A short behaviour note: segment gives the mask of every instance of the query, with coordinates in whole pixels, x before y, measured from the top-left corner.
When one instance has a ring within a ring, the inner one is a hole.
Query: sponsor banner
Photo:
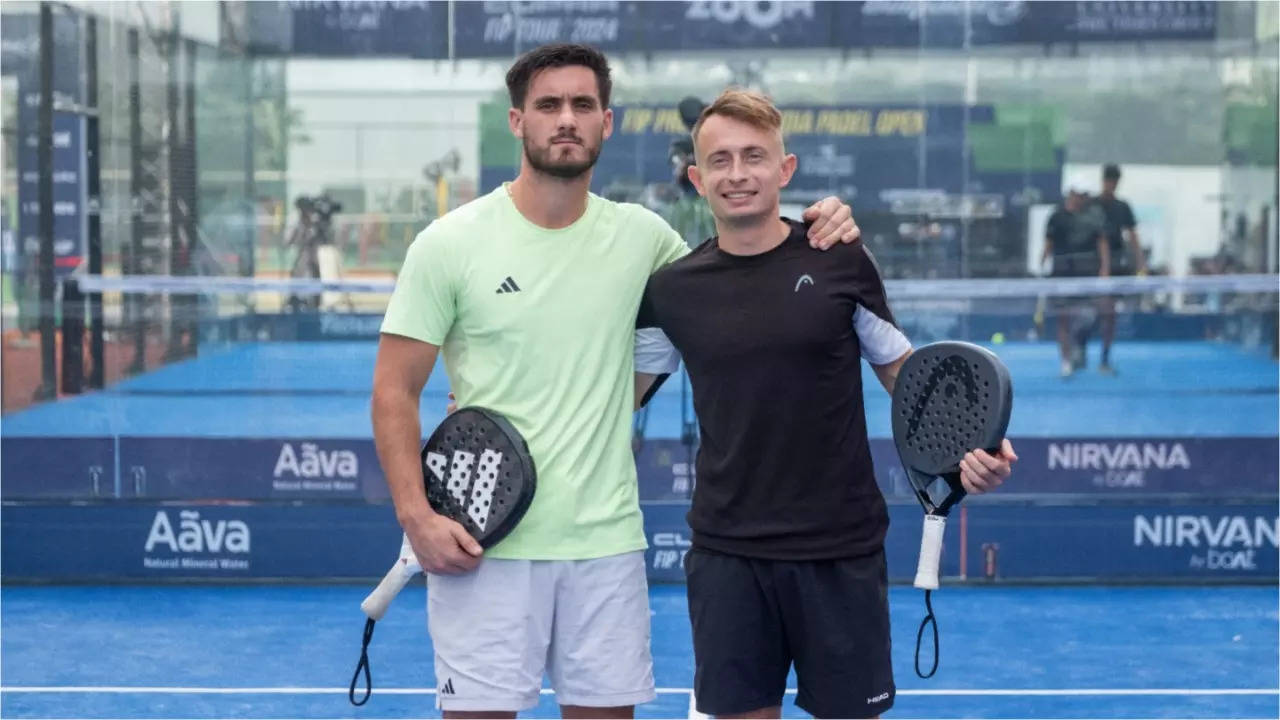
[[[291,0],[286,4],[292,14],[292,53],[332,56],[394,55],[422,58],[448,58],[448,3],[440,0]]]
[[[0,510],[0,557],[7,580],[78,581],[141,579],[221,578],[358,579],[379,577],[398,552],[401,535],[391,505],[341,504],[212,504],[138,503],[71,505],[5,503]],[[1176,580],[1274,581],[1278,573],[1277,544],[1280,523],[1274,502],[1259,503],[1110,505],[972,504],[953,514],[946,527],[942,563],[943,577],[960,576],[962,547],[968,580]],[[644,503],[649,578],[656,582],[682,582],[684,557],[691,544],[684,502]],[[915,506],[892,506],[886,549],[890,578],[896,582],[909,582],[915,573],[923,514]]]
[[[111,438],[77,437],[5,437],[0,440],[0,491],[4,500],[30,500],[50,498],[69,498],[86,499],[114,497],[116,492],[115,440]]]
[[[204,320],[200,322],[200,338],[202,343],[217,345],[229,342],[253,341],[265,337],[275,341],[303,342],[353,340],[373,340],[379,336],[383,315],[370,313],[302,312],[303,313],[241,315]]]
[[[264,439],[139,437],[120,439],[121,496],[157,499],[228,499],[383,500],[389,496],[371,439]]]
[[[788,151],[798,156],[797,172],[783,194],[783,202],[800,202],[833,194],[868,210],[891,209],[899,194],[931,189],[939,193],[959,193],[964,186],[963,154],[966,111],[971,122],[991,122],[993,107],[853,105],[829,106],[790,105],[781,107]],[[668,150],[672,141],[689,136],[675,106],[629,105],[614,107],[614,131],[598,161],[592,178],[595,191],[611,197],[630,187],[674,182]]]
[[[400,546],[401,532],[390,505],[164,505],[130,504],[65,506],[6,504],[0,511],[2,558],[6,580],[97,581],[101,580],[207,578],[234,580],[250,578],[367,578],[379,576],[393,563]]]
[[[3,438],[3,497],[9,500],[54,498],[77,499],[111,498],[189,499],[386,501],[389,497],[372,439],[270,439],[129,437],[113,438],[41,438],[9,437]],[[1224,498],[1274,495],[1280,484],[1280,467],[1275,438],[1014,438],[1020,458],[1015,477],[999,495],[1139,496],[1176,494]],[[692,498],[696,452],[675,439],[646,439],[636,454],[640,498],[644,501],[684,501]],[[896,448],[889,438],[871,438],[870,447],[879,486],[890,502],[914,503],[914,495],[902,469]]]
[[[1125,2],[1099,1],[1064,3],[1025,2],[1028,19],[1022,24],[1021,39],[1025,41],[1067,41],[1094,42],[1148,40],[1213,40],[1217,30],[1218,2],[1181,0],[1160,2],[1130,1]],[[1010,40],[997,38],[991,42],[1006,42]]]
[[[858,38],[861,45],[936,48],[960,48],[985,45],[1056,42],[1102,42],[1144,40],[1212,40],[1217,30],[1217,10],[1215,2],[1026,2],[995,0],[929,2],[878,0],[867,2],[837,3],[835,14],[838,38]]]
[[[793,48],[839,47],[848,39],[835,24],[839,3],[794,1],[730,2],[701,0],[692,2],[640,3],[638,19],[645,27],[644,50],[723,49],[769,47],[782,49]]]
[[[646,555],[649,579],[655,582],[684,582],[684,558],[691,545],[692,534],[686,520],[689,505],[675,502],[644,503],[645,525],[649,546]],[[885,543],[886,557],[891,579],[896,582],[909,582],[914,578],[919,552],[923,513],[918,507],[899,505],[889,507],[890,524]],[[940,567],[943,576],[954,576],[959,574],[959,526],[947,528]]]
[[[837,24],[840,29],[857,37],[870,39],[871,46],[941,48],[961,48],[973,45],[1023,41],[1031,27],[1031,16],[1027,2],[928,2],[881,0],[882,1],[840,3],[836,11]]]
[[[299,341],[353,340],[378,339],[384,314],[368,313],[364,314],[352,313],[323,312],[305,316],[305,321],[298,326]]]
[[[609,52],[693,51],[760,48],[873,47],[953,48],[1018,43],[1214,39],[1217,28],[1217,9],[1212,1],[1133,2],[909,1],[833,2],[794,0],[698,0],[678,2],[588,0],[572,1],[489,1],[452,3],[453,55],[460,58],[511,58],[543,43],[585,43]],[[285,3],[250,2],[249,13],[255,46],[264,51],[338,56],[393,55],[435,58],[449,57],[449,3],[415,0],[341,2],[334,0],[295,0]]]
[[[482,2],[462,2],[454,4],[454,52],[456,57],[514,57],[537,46],[550,43],[584,43],[607,52],[644,48],[645,34],[640,3],[598,1],[552,2],[509,2],[486,0]]]
[[[1002,496],[1014,493],[1042,495],[1139,495],[1184,494],[1225,498],[1275,494],[1280,484],[1280,459],[1276,454],[1277,438],[1181,438],[1013,438],[1020,459],[1013,479],[1000,492]],[[636,457],[642,501],[661,501],[692,498],[692,485],[689,458],[697,456],[677,440],[647,439]],[[869,442],[878,485],[889,501],[915,503],[914,494],[891,438],[872,438]]]
[[[87,244],[87,184],[85,144],[86,134],[86,118],[70,112],[54,111],[52,130],[53,241],[55,275],[66,276],[77,268],[85,257]],[[30,123],[19,156],[21,178],[19,188],[22,204],[19,226],[28,262],[37,263],[40,243],[40,217],[38,157],[38,125],[32,117],[24,116]],[[25,98],[31,116],[38,112],[39,92],[27,94]]]
[[[642,503],[643,507],[647,541],[646,560],[649,580],[657,582],[685,582],[684,557],[691,545],[691,533],[686,520],[689,504],[677,502]]]
[[[1151,580],[1170,579],[1273,580],[1278,575],[1277,535],[1280,522],[1274,502],[1253,504],[1090,506],[1049,506],[1034,504],[971,504],[953,512],[945,528],[941,574],[954,579],[962,574],[960,555],[965,554],[964,575],[969,580]],[[683,563],[692,536],[684,517],[688,506],[672,503],[645,505],[646,529],[650,546],[646,557],[651,581],[684,582]],[[885,549],[891,581],[911,583],[917,567],[923,513],[918,506],[892,505]]]
[[[1014,477],[1001,493],[1056,495],[1060,494],[1119,495],[1138,494],[1189,494],[1220,497],[1274,495],[1280,485],[1280,458],[1276,455],[1277,441],[1275,437],[1197,438],[1017,438],[1013,439],[1019,458]],[[870,442],[878,483],[888,499],[908,500],[914,497],[891,438],[872,438]]]
[[[959,192],[964,185],[963,163],[965,108],[959,105],[908,106],[868,105],[782,105],[782,128],[787,137],[787,149],[799,159],[795,176],[783,191],[783,202],[802,202],[833,194],[870,211],[892,208],[896,192],[916,192],[920,188],[931,188],[939,192]],[[675,106],[649,105],[624,105],[613,109],[613,136],[608,140],[591,177],[595,191],[611,197],[630,188],[673,183],[668,150],[673,140],[690,137]],[[991,105],[969,109],[974,116],[992,118]]]
[[[1044,168],[1014,173],[980,170],[965,154],[967,127],[995,127],[995,106],[932,105],[787,105],[781,107],[788,151],[798,155],[797,172],[781,196],[784,203],[807,203],[833,193],[867,211],[891,211],[897,213],[930,213],[939,217],[957,218],[963,215],[999,217],[1021,197],[1054,198],[1059,194],[1061,156]],[[605,197],[643,202],[658,208],[671,201],[675,181],[670,152],[673,141],[689,138],[677,108],[673,105],[622,105],[614,107],[614,131],[599,158],[592,177],[592,190]],[[487,165],[481,168],[481,188],[487,192],[515,175],[515,166]]]
[[[1280,485],[1280,460],[1277,456],[1277,441],[1275,437],[1237,438],[1166,438],[1134,437],[1130,438],[1018,439],[1017,492],[1046,493],[1184,493],[1219,496],[1266,494],[1274,495]]]
[[[687,500],[692,497],[696,448],[690,448],[677,439],[646,439],[636,453],[635,458],[640,488],[640,498],[644,501],[658,501]]]
[[[6,260],[13,270],[35,274],[40,248],[40,220],[39,115],[42,92],[39,73],[39,32],[38,15],[7,15],[3,32],[3,59],[6,75],[13,74],[17,80],[17,111],[18,219],[17,256]],[[55,274],[60,277],[68,275],[82,263],[86,252],[87,222],[87,193],[86,118],[74,112],[58,109],[53,111],[51,159],[52,168],[53,240]],[[84,102],[80,79],[84,60],[79,18],[73,13],[55,12],[53,17],[54,61],[52,72],[53,104],[58,108]]]
[[[970,578],[1019,579],[1072,578],[1135,579],[1186,579],[1227,580],[1248,578],[1275,581],[1280,565],[1277,561],[1278,519],[1275,500],[1253,504],[1202,504],[1057,506],[974,504],[968,508],[967,557]],[[955,529],[948,527],[949,539]]]

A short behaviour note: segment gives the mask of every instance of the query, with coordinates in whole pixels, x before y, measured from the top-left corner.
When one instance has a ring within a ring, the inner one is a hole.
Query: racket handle
[[[361,609],[369,618],[375,621],[381,620],[392,601],[410,580],[423,571],[406,537],[403,541],[400,556],[393,566],[375,588],[361,603]]]
[[[914,582],[914,586],[921,589],[932,590],[939,588],[939,567],[946,519],[942,516],[929,514],[925,515],[920,553],[917,572]]]

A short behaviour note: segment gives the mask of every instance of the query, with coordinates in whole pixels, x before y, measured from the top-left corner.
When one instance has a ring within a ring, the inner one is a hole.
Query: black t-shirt
[[[688,518],[695,546],[729,554],[770,559],[801,560],[851,557],[881,550],[889,522],[885,502],[876,484],[868,444],[863,402],[860,357],[864,351],[886,363],[910,349],[889,310],[878,268],[861,243],[839,244],[824,253],[808,247],[805,225],[789,221],[793,230],[780,246],[756,256],[738,256],[721,251],[715,237],[649,278],[636,325],[661,328],[680,352],[690,375],[701,435],[694,497]],[[881,347],[863,348],[859,334]]]
[[[1100,209],[1088,206],[1074,213],[1060,207],[1050,216],[1046,228],[1046,236],[1052,242],[1053,276],[1058,277],[1081,277],[1096,276],[1100,269],[1097,237],[1103,230],[1103,219]]]
[[[1052,252],[1054,256],[1067,251],[1071,240],[1071,226],[1073,214],[1059,205],[1048,219],[1045,232],[1046,236],[1052,243]]]
[[[1113,266],[1120,268],[1128,267],[1133,264],[1134,259],[1130,257],[1129,249],[1124,237],[1124,230],[1136,228],[1136,220],[1130,205],[1126,202],[1115,197],[1109,198],[1098,196],[1095,201],[1102,211],[1105,222],[1105,232],[1111,252]]]

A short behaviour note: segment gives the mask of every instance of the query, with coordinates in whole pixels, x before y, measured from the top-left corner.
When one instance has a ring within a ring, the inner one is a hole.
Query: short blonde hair
[[[781,133],[782,117],[780,112],[768,96],[756,91],[739,88],[730,88],[721,93],[712,103],[703,110],[691,132],[691,136],[696,147],[698,134],[709,117],[718,115],[734,119],[763,130]]]

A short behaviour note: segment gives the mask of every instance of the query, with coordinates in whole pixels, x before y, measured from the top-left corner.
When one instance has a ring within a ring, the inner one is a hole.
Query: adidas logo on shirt
[[[500,294],[518,292],[521,290],[514,280],[509,275],[495,293]]]

